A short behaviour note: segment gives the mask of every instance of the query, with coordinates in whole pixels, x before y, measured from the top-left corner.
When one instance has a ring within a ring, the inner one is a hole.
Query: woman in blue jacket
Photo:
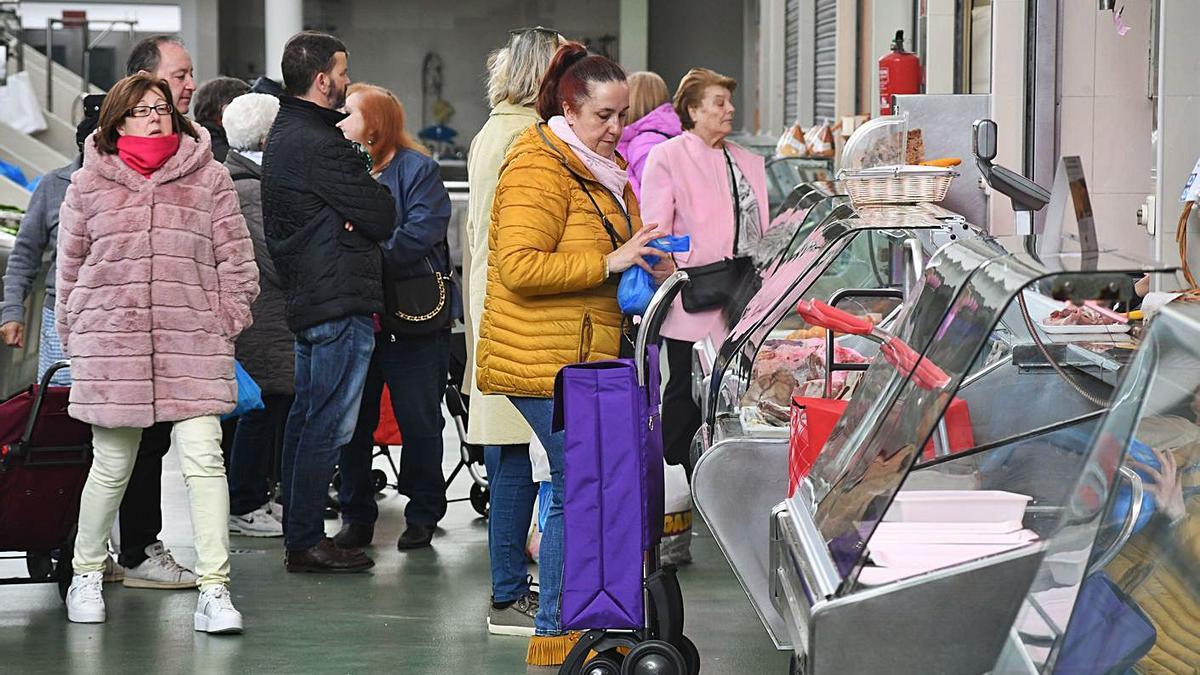
[[[333,540],[340,548],[359,548],[371,544],[378,512],[370,479],[373,433],[378,423],[382,384],[388,383],[393,410],[403,438],[398,491],[410,498],[405,514],[407,528],[396,543],[400,550],[429,547],[437,522],[445,515],[447,503],[442,464],[443,451],[441,402],[448,379],[450,324],[462,316],[460,297],[450,278],[451,269],[446,238],[451,213],[449,197],[440,178],[439,166],[405,130],[404,108],[392,93],[378,86],[357,83],[349,89],[344,111],[348,116],[338,124],[347,138],[361,145],[370,159],[375,177],[389,189],[397,203],[397,217],[393,236],[382,244],[386,314],[382,317],[353,440],[342,449],[340,465],[341,484],[339,495],[343,527]]]

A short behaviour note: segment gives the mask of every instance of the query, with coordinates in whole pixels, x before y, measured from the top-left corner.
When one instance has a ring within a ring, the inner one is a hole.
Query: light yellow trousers
[[[196,567],[200,587],[228,583],[230,570],[228,536],[229,496],[221,446],[222,432],[218,416],[204,416],[176,422],[172,430],[172,447],[178,452],[182,471],[188,491],[197,560]],[[93,462],[82,494],[78,529],[73,560],[74,573],[81,574],[102,570],[107,556],[107,544],[113,520],[121,503],[135,463],[142,432],[139,428],[108,428],[93,426]]]

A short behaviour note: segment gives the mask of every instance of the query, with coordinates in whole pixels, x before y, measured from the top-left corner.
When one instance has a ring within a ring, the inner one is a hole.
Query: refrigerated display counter
[[[1134,275],[1148,268],[1110,253],[1095,257],[1066,254],[1039,260],[1020,252],[1019,243],[963,237],[939,249],[924,269],[922,282],[895,318],[872,327],[872,341],[849,335],[871,361],[815,463],[806,474],[789,465],[787,438],[760,438],[728,422],[744,388],[741,374],[750,372],[769,335],[788,318],[797,298],[787,293],[764,320],[748,317],[722,348],[710,397],[713,444],[698,460],[693,478],[695,502],[778,648],[794,651],[793,672],[816,673],[991,672],[1048,549],[1066,532],[1068,506],[1076,483],[1096,476],[1101,454],[1087,442],[1106,417],[1108,397],[1134,352],[1124,327],[1096,328],[1055,326],[1066,302],[1128,300]],[[941,433],[955,404],[966,409],[970,442],[953,453]],[[1011,512],[998,521],[993,516],[1005,509]]]

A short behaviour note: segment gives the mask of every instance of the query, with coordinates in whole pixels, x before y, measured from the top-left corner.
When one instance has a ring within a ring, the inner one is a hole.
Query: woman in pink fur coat
[[[213,160],[207,132],[187,121],[174,107],[167,83],[139,73],[115,84],[100,111],[100,128],[85,142],[85,166],[74,174],[59,216],[57,328],[74,373],[69,415],[93,426],[93,463],[83,492],[73,562],[75,573],[65,601],[72,622],[97,623],[106,620],[101,584],[109,528],[129,480],[143,428],[158,422],[173,422],[172,443],[178,454],[189,493],[200,593],[194,617],[195,630],[213,633],[240,633],[243,618],[233,606],[228,589],[228,489],[222,461],[220,415],[233,410],[236,394],[233,340],[251,320],[250,305],[258,292],[258,275],[248,232],[229,172]]]

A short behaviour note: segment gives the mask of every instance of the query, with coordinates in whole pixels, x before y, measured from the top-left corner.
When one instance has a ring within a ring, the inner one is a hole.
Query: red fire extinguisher
[[[880,115],[892,115],[892,96],[898,94],[915,94],[920,93],[923,77],[923,70],[919,57],[915,54],[903,50],[904,30],[896,32],[890,53],[879,59]]]

